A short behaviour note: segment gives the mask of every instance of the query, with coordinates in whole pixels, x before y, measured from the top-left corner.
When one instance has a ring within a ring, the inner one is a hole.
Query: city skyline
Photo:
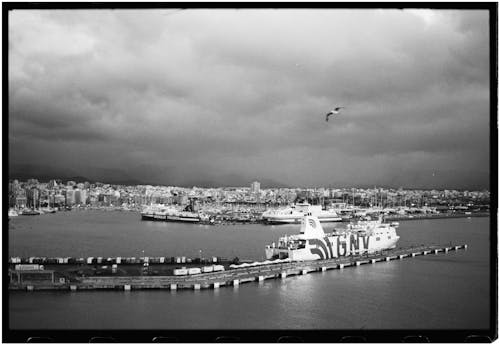
[[[9,177],[15,178],[20,175],[49,178],[82,176],[89,180],[126,181],[185,186],[247,186],[253,181],[260,181],[263,186],[377,186],[436,189],[489,189],[489,28],[487,11],[415,10],[167,10],[43,10],[14,10],[9,13]],[[325,121],[325,114],[337,106],[345,106],[341,113]]]

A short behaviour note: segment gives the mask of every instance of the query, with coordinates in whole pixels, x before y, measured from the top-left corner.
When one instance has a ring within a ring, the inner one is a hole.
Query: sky
[[[133,181],[166,185],[201,186],[246,186],[257,180],[264,186],[316,187],[370,186],[478,189],[489,188],[490,160],[489,35],[487,10],[350,10],[346,9],[302,10],[165,9],[159,10],[16,10],[9,12],[8,39],[9,112],[8,116],[9,176],[82,176],[94,181]],[[337,106],[346,107],[325,122],[325,114]]]

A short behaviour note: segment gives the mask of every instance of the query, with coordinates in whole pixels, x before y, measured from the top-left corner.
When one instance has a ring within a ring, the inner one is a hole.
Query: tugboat
[[[300,233],[297,235],[284,236],[279,239],[278,244],[274,243],[265,247],[266,257],[268,260],[273,259],[284,259],[288,258],[292,261],[319,260],[335,258],[343,256],[357,255],[395,248],[396,244],[400,237],[396,234],[397,223],[383,223],[381,218],[374,221],[364,221],[353,224],[349,224],[346,230],[342,232],[340,230],[335,232],[326,234],[323,229],[318,218],[309,213],[302,217]]]

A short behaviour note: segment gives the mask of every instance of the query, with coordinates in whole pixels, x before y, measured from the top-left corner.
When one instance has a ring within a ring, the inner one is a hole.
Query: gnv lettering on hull
[[[329,240],[317,239],[310,239],[308,244],[312,247],[310,250],[311,254],[316,254],[322,259],[329,259],[334,257],[334,254],[332,246]],[[363,250],[367,250],[369,247],[369,236],[350,235],[350,253],[355,252],[360,250],[360,243],[363,243]],[[348,255],[347,249],[347,245],[346,241],[340,241],[340,238],[338,238],[337,243],[337,256],[344,256]]]
[[[308,243],[312,246],[317,246],[315,247],[310,249],[311,254],[315,254],[319,255],[320,259],[327,259],[332,257],[332,254],[328,249],[326,242],[330,242],[322,239],[310,239]]]
[[[337,243],[337,250],[338,256],[346,256],[347,254],[347,244],[345,240],[341,241],[340,242],[340,238],[338,238]]]

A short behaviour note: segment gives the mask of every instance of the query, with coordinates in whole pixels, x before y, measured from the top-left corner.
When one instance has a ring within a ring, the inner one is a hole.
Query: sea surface
[[[66,292],[9,292],[9,324],[11,329],[478,329],[489,327],[490,282],[489,269],[489,218],[416,220],[401,222],[397,233],[401,236],[398,246],[429,244],[468,244],[468,249],[446,254],[431,255],[291,277],[285,279],[243,284],[236,288],[221,288],[217,290],[142,291]],[[36,216],[19,216],[9,222],[9,256],[62,256],[85,257],[142,256],[143,249],[146,256],[186,256],[190,257],[209,256],[260,260],[264,259],[264,246],[284,235],[298,233],[300,225],[226,225],[216,226],[161,222],[141,221],[139,214],[132,212],[84,210]],[[324,230],[329,231],[341,224],[326,224]]]

